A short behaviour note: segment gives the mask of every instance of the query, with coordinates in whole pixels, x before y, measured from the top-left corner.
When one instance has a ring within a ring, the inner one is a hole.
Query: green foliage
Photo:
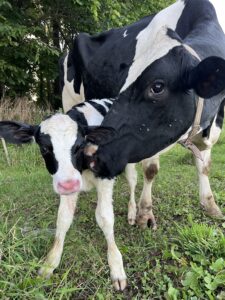
[[[225,237],[222,231],[214,226],[210,226],[206,224],[202,224],[194,223],[191,219],[191,226],[178,226],[178,237],[175,239],[178,247],[174,246],[172,248],[172,257],[181,264],[185,261],[186,267],[183,273],[181,282],[183,286],[182,293],[184,299],[203,299],[207,298],[212,300],[219,296],[221,289],[225,289]],[[174,251],[175,247],[178,251]]]

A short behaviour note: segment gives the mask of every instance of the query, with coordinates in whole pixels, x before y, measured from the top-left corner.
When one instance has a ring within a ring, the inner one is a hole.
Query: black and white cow
[[[47,168],[53,179],[53,186],[56,193],[60,195],[60,203],[58,211],[57,226],[54,244],[46,259],[45,263],[39,272],[43,276],[48,277],[52,274],[55,268],[59,265],[62,253],[65,236],[72,222],[75,210],[79,192],[89,190],[94,186],[97,191],[97,198],[96,219],[105,236],[108,247],[108,261],[112,280],[114,285],[117,290],[123,290],[126,285],[126,275],[123,266],[122,256],[116,245],[114,237],[114,218],[112,201],[114,180],[96,178],[92,171],[88,170],[84,159],[77,160],[76,155],[80,151],[86,135],[95,126],[100,125],[103,119],[113,102],[113,99],[103,99],[99,100],[90,100],[75,106],[65,114],[58,113],[49,117],[36,126],[10,121],[0,121],[0,137],[3,137],[8,142],[16,144],[28,143],[34,140],[39,146]],[[128,207],[128,220],[130,224],[134,224],[136,216],[135,191],[137,176],[134,164],[129,164],[126,168],[126,177],[130,187],[130,199]],[[84,154],[88,156],[89,152]]]
[[[115,133],[99,140],[97,131],[91,134],[90,140],[99,144],[98,152],[93,156],[94,168],[98,176],[111,178],[121,172],[125,165],[129,162],[136,162],[148,157],[156,156],[156,160],[159,153],[180,140],[185,139],[192,126],[196,110],[196,103],[199,97],[205,98],[199,133],[191,141],[198,146],[202,153],[203,161],[196,157],[196,164],[198,172],[200,185],[200,201],[207,213],[214,216],[221,217],[222,213],[215,203],[208,179],[211,149],[218,139],[222,125],[219,121],[223,116],[225,90],[225,25],[224,18],[221,18],[221,12],[225,10],[225,3],[221,1],[193,0],[187,1],[179,1],[155,16],[150,24],[138,36],[134,61],[129,70],[128,76],[117,101],[106,117],[102,125],[112,127]],[[140,206],[141,210],[138,217],[141,223],[145,223],[150,217],[152,204],[151,199],[147,194]],[[148,179],[148,173],[153,174],[159,164],[150,162],[146,167],[146,182]],[[221,27],[218,22],[215,10],[211,2],[216,6]],[[167,22],[166,27],[162,26]]]
[[[68,76],[74,80],[72,86],[77,94],[70,92],[74,96],[70,101],[76,101],[76,97],[83,93],[87,99],[94,97],[110,97],[120,94],[118,99],[103,122],[103,126],[110,127],[115,130],[104,137],[98,134],[98,129],[89,136],[89,141],[94,142],[99,145],[98,151],[92,158],[92,168],[96,175],[105,178],[112,178],[123,170],[127,162],[136,162],[148,157],[153,157],[143,161],[145,176],[144,187],[139,204],[138,223],[145,226],[150,218],[155,224],[152,208],[151,191],[152,181],[159,168],[159,154],[175,143],[186,138],[191,129],[196,109],[196,101],[200,95],[205,99],[203,113],[201,120],[201,129],[198,134],[193,140],[202,151],[204,162],[196,158],[200,184],[200,202],[209,215],[220,217],[222,213],[215,203],[209,183],[207,170],[210,163],[210,154],[212,145],[218,140],[222,125],[224,89],[225,82],[224,75],[225,43],[224,35],[225,27],[225,20],[223,14],[225,7],[224,1],[218,0],[180,0],[154,16],[150,16],[130,26],[113,30],[91,37],[85,34],[80,34],[74,42],[74,48],[68,58]],[[64,98],[62,102],[66,103],[68,98]],[[68,88],[66,83],[64,89]]]

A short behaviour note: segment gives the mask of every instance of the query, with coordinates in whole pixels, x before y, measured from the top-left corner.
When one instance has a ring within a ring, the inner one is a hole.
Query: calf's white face
[[[63,114],[57,114],[50,117],[44,121],[40,123],[39,132],[35,136],[35,140],[39,145],[42,155],[45,160],[46,166],[49,171],[52,175],[53,179],[53,185],[55,192],[59,194],[64,195],[70,194],[75,192],[79,192],[82,187],[82,177],[80,173],[73,164],[72,153],[76,144],[79,133],[77,123],[68,116]]]

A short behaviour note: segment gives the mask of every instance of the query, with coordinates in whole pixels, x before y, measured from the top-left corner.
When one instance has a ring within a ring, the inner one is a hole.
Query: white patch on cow
[[[50,136],[53,147],[53,151],[56,159],[58,163],[58,168],[57,172],[53,176],[53,185],[54,189],[58,194],[58,182],[66,182],[72,180],[80,180],[80,187],[82,187],[82,178],[80,172],[74,168],[71,159],[71,151],[72,147],[75,143],[77,137],[78,127],[77,123],[68,116],[63,114],[55,114],[49,118],[42,122],[41,121],[40,128],[41,132]]]
[[[127,37],[128,34],[126,29],[125,32],[124,31],[123,36],[124,38]]]
[[[87,121],[89,126],[101,125],[100,124],[102,123],[103,119],[103,118],[102,114],[97,111],[94,107],[87,102],[86,101],[82,107],[77,107],[76,109],[84,114],[85,117]]]
[[[212,4],[214,7],[216,11],[217,17],[221,27],[222,27],[224,34],[225,32],[225,20],[224,16],[225,12],[225,1],[223,0],[209,0]]]
[[[168,27],[175,31],[175,29],[178,21],[182,13],[185,6],[185,2],[180,0],[175,3],[167,8],[158,13],[153,19],[148,26],[139,33],[137,37],[137,42],[135,55],[133,63],[130,68],[127,79],[120,92],[122,92],[128,88],[141,74],[148,66],[156,60],[164,56],[174,47],[181,44],[177,41],[172,39],[166,35],[166,28]],[[164,28],[164,30],[161,29]]]
[[[63,109],[65,113],[73,107],[73,106],[78,104],[84,101],[84,91],[83,82],[81,85],[80,89],[80,93],[75,93],[74,88],[74,78],[70,83],[67,79],[67,73],[68,69],[67,65],[68,61],[68,53],[65,58],[63,63],[64,73],[64,86],[62,92],[62,97]]]

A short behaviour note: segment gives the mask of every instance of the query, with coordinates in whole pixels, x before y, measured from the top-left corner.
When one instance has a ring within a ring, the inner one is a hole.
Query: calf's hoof
[[[130,225],[134,225],[136,221],[136,206],[134,210],[134,208],[131,209],[129,206],[128,215],[128,222]]]
[[[38,272],[38,275],[46,279],[49,279],[52,275],[54,270],[55,269],[51,267],[46,265],[45,267],[45,265],[41,267]]]
[[[154,214],[151,212],[145,213],[141,213],[141,211],[140,211],[137,216],[136,221],[137,225],[143,229],[145,229],[147,227],[152,227],[152,230],[156,230],[157,228],[156,220],[155,219]]]
[[[115,279],[117,280],[113,280],[113,284],[114,288],[118,291],[122,291],[126,288],[127,284],[127,280],[125,279]]]

